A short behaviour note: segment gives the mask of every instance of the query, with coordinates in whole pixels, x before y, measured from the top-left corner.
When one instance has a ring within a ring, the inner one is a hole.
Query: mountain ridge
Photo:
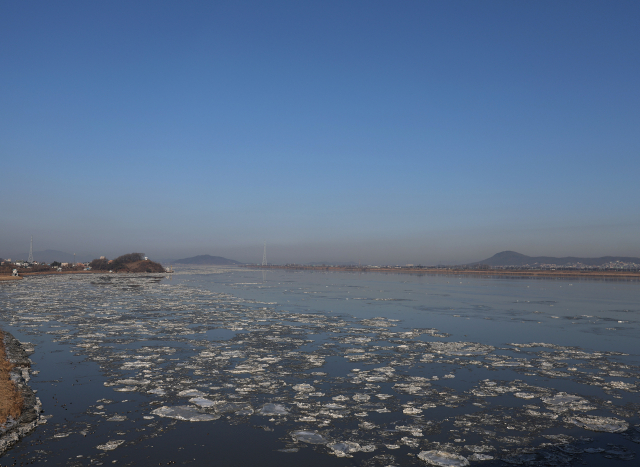
[[[537,256],[529,256],[513,251],[507,250],[498,253],[487,259],[469,264],[472,265],[478,265],[482,264],[490,266],[532,266],[536,264],[555,264],[559,266],[563,266],[571,264],[580,263],[589,266],[599,266],[607,263],[619,261],[626,263],[633,263],[640,264],[640,258],[636,257],[614,256],[607,256],[591,258],[585,257],[575,257],[571,256],[565,257]]]

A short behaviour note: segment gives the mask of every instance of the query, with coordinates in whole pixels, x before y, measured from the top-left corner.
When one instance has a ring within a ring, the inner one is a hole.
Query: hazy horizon
[[[488,252],[483,256],[449,261],[445,260],[418,260],[418,254],[412,259],[405,254],[401,253],[401,247],[390,247],[388,258],[405,258],[404,261],[391,260],[385,261],[368,261],[359,257],[357,253],[361,251],[368,252],[368,248],[359,251],[357,245],[343,249],[334,249],[324,257],[313,246],[305,245],[294,247],[279,245],[267,245],[267,258],[269,263],[278,264],[296,263],[301,264],[320,262],[332,263],[349,262],[376,265],[388,264],[392,265],[417,264],[426,265],[449,264],[465,264],[481,261],[503,251],[516,251],[527,256],[578,257],[586,257],[623,256],[632,257],[636,255],[622,254],[602,254],[594,255],[556,254],[539,253],[531,254],[526,252],[510,249],[504,249]],[[167,255],[160,250],[154,253],[150,253],[144,250],[135,250],[144,254],[157,261],[177,260],[200,255],[220,256],[245,263],[258,263],[262,262],[263,245],[258,245],[251,249],[239,248],[221,248],[216,251],[201,251],[196,253]],[[112,254],[96,253],[76,253],[77,261],[88,261],[103,255],[111,259],[126,253],[134,252],[134,250],[117,251]],[[0,258],[10,258],[14,260],[25,260],[28,256],[28,251],[11,255],[4,255],[0,254]],[[44,250],[34,250],[34,260],[39,261],[38,254],[51,250],[73,255],[73,252],[63,251],[56,248],[48,248]],[[180,252],[181,250],[174,249],[169,251]],[[397,256],[393,256],[394,252],[400,252]],[[64,258],[58,258],[62,261],[69,260]],[[314,259],[298,259],[310,257]],[[340,256],[341,251],[345,256]],[[424,259],[427,255],[421,255]]]
[[[4,195],[0,199],[0,258],[28,253],[32,234],[35,251],[59,250],[83,257],[116,256],[137,250],[157,259],[211,254],[246,262],[260,262],[265,239],[269,263],[354,261],[366,264],[456,264],[480,261],[506,249],[532,256],[640,256],[640,209],[636,187],[640,164],[640,94],[637,83],[640,72],[640,5],[636,2],[416,2],[239,2],[207,4],[162,2],[56,3],[36,1],[0,3],[0,152]]]

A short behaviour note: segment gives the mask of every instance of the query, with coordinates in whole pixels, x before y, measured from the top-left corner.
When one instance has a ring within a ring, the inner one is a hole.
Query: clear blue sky
[[[263,240],[267,240],[270,262],[347,261],[394,264],[475,261],[509,248],[530,255],[640,255],[640,1],[434,1],[200,2],[182,1],[90,2],[4,1],[0,3],[0,169],[3,190],[0,199],[0,257],[27,251],[30,234],[37,250],[54,249],[92,256],[142,251],[156,258],[177,258],[199,254],[220,255],[243,261],[261,261]]]

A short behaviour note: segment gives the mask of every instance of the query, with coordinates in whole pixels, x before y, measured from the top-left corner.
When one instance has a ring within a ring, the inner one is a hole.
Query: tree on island
[[[144,253],[130,253],[118,257],[114,260],[102,259],[94,259],[89,265],[92,270],[102,270],[118,272],[146,272],[150,273],[155,272],[165,272],[163,267],[158,263],[151,261],[145,259]]]

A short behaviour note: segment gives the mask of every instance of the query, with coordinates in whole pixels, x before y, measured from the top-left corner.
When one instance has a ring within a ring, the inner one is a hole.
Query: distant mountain
[[[204,265],[235,265],[242,264],[240,262],[222,257],[218,256],[204,255],[200,255],[198,256],[177,260],[173,261],[177,264]]]
[[[628,263],[633,263],[640,264],[640,258],[636,257],[631,257],[609,256],[595,258],[575,257],[555,257],[541,256],[533,257],[525,255],[512,251],[503,251],[487,259],[471,264],[474,265],[484,264],[490,266],[533,266],[537,264],[554,264],[561,266],[572,264],[579,263],[589,266],[599,266],[608,263],[618,261]]]

